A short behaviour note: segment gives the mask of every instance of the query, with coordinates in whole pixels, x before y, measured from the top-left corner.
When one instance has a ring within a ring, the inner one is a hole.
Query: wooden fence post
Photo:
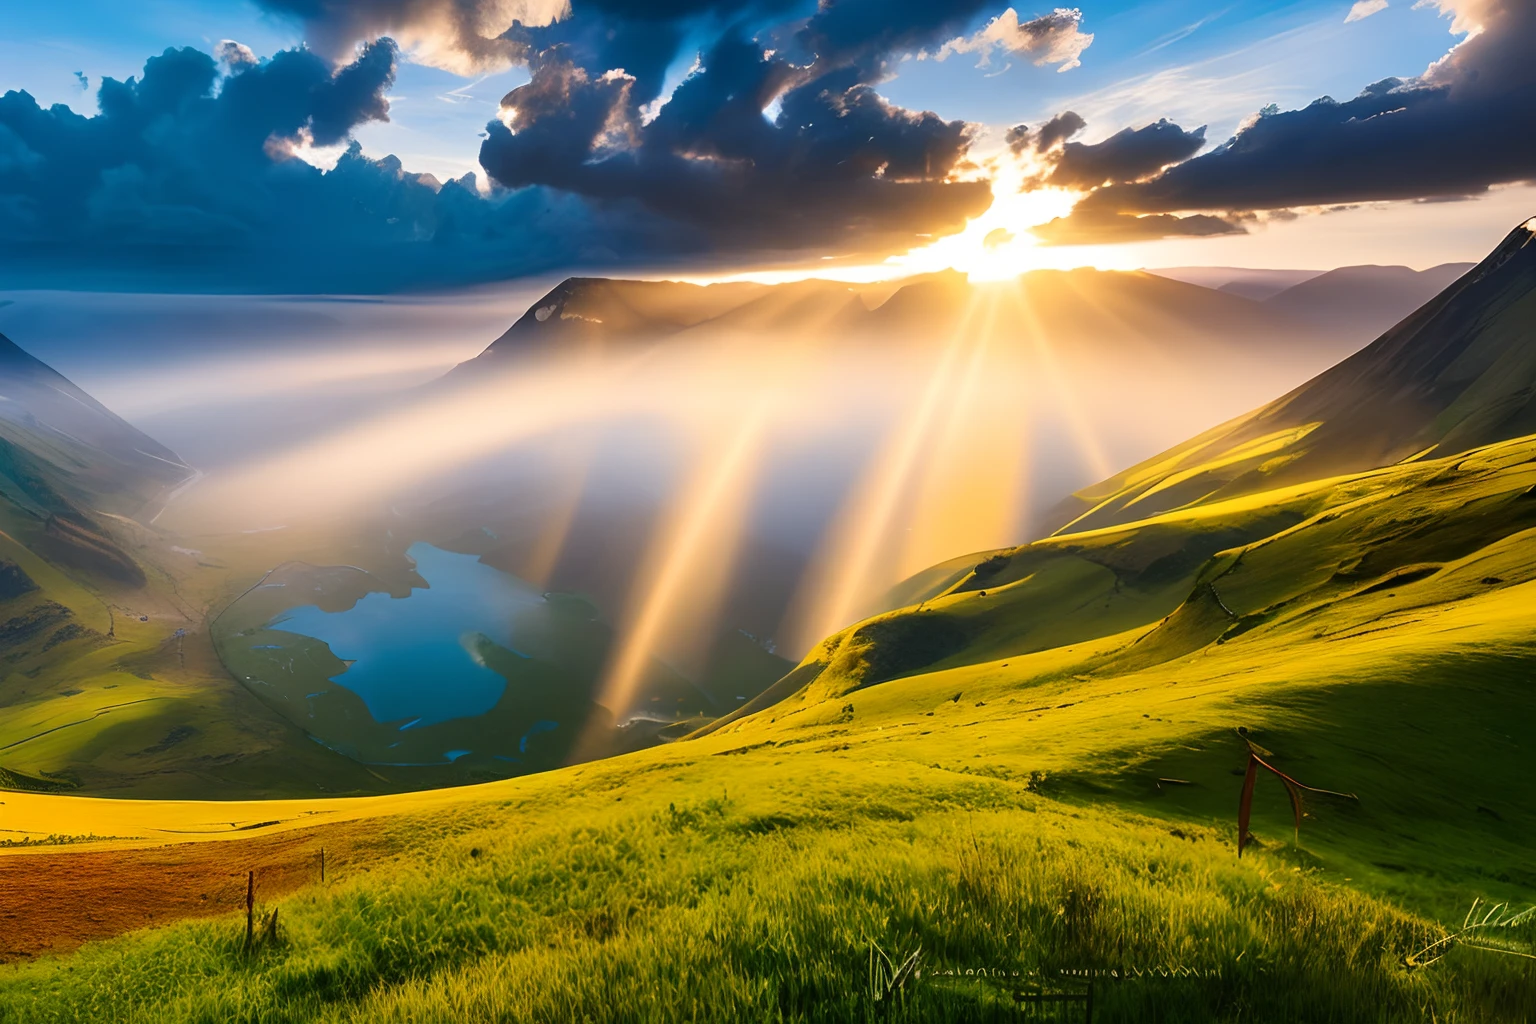
[[[246,898],[246,907],[247,915],[245,939],[245,945],[248,950],[252,944],[254,929],[254,871],[250,870],[248,874],[248,884]]]

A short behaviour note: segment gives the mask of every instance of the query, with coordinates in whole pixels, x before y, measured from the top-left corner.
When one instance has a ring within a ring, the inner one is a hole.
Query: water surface
[[[378,722],[402,722],[402,729],[479,715],[493,708],[506,687],[503,677],[482,665],[473,653],[473,638],[479,633],[514,651],[510,627],[516,612],[542,600],[542,596],[515,578],[480,562],[475,555],[457,554],[420,541],[407,549],[419,574],[429,585],[402,598],[370,592],[345,612],[325,612],[313,604],[290,609],[272,621],[270,627],[319,639],[350,666],[332,680],[357,694]]]

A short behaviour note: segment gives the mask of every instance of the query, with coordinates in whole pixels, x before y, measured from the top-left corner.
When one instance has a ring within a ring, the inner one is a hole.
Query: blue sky
[[[902,106],[999,126],[1041,119],[1072,107],[1089,120],[1086,139],[1167,116],[1190,127],[1208,122],[1212,139],[1225,138],[1245,116],[1270,102],[1289,109],[1328,93],[1341,99],[1384,77],[1417,75],[1453,43],[1446,18],[1402,0],[1366,20],[1344,24],[1351,4],[1332,0],[1089,0],[1083,6],[1084,28],[1095,36],[1079,67],[1064,73],[1023,60],[995,61],[987,68],[963,53],[944,60],[906,60],[879,91]],[[300,24],[237,0],[76,0],[67,4],[22,0],[0,6],[0,91],[25,88],[43,104],[64,103],[83,113],[94,109],[94,90],[104,75],[122,79],[141,73],[145,59],[171,45],[210,49],[226,37],[244,43],[263,56],[304,41]],[[476,170],[479,134],[506,92],[529,79],[524,68],[466,77],[405,60],[392,90],[390,122],[363,126],[357,134],[370,155],[398,154],[407,167],[446,176]],[[83,90],[76,71],[87,75],[91,91]]]
[[[1365,85],[1389,76],[1414,76],[1449,49],[1448,22],[1432,10],[1415,9],[1404,0],[1372,17],[1345,25],[1350,4],[1327,0],[1164,0],[1152,3],[1118,1],[1083,4],[1084,28],[1095,36],[1079,67],[1065,73],[1017,60],[1002,68],[982,69],[961,57],[904,63],[899,77],[881,88],[896,103],[929,107],[944,115],[996,123],[1038,120],[1070,107],[1089,119],[1088,138],[1167,116],[1189,127],[1208,122],[1213,140],[1226,137],[1244,117],[1271,102],[1285,108],[1301,106],[1322,95],[1353,96]]]

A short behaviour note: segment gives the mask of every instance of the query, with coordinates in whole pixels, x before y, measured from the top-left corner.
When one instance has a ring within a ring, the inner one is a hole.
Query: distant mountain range
[[[1469,263],[1448,263],[1419,272],[1403,266],[1355,266],[1336,269],[1290,287],[1262,301],[1266,307],[1283,313],[1301,322],[1329,331],[1363,332],[1372,337],[1395,324],[1410,312],[1417,309],[1474,267]]]
[[[1293,269],[1244,268],[1208,266],[1179,267],[1147,269],[1148,273],[1225,292],[1258,301],[1262,301],[1325,272],[1320,270]]]
[[[1264,304],[1266,308],[1307,326],[1337,334],[1371,339],[1429,300],[1473,267],[1472,263],[1447,263],[1419,272],[1405,266],[1348,266],[1329,271],[1281,270],[1205,267],[1182,267],[1153,270],[1149,273],[1214,289]]]
[[[963,274],[945,272],[872,285],[815,280],[776,285],[733,283],[704,286],[677,282],[571,278],[540,299],[478,358],[462,365],[454,376],[503,366],[520,356],[570,350],[589,351],[716,335],[813,333],[828,344],[925,344],[952,337],[969,305],[1004,296],[1012,303],[986,329],[1003,341],[1049,340],[1061,356],[1090,358],[1147,345],[1191,353],[1202,350],[1255,350],[1268,341],[1285,340],[1287,346],[1328,344],[1309,325],[1282,310],[1234,295],[1148,273],[1086,270],[1036,271],[1003,283],[970,283]]]

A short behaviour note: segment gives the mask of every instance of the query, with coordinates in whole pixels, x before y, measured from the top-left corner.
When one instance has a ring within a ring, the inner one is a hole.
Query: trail
[[[172,698],[163,696],[143,698],[102,707],[88,717],[56,726],[0,747],[0,751],[5,751],[58,731],[78,725],[89,723],[104,714],[116,709],[158,700],[168,700]]]

